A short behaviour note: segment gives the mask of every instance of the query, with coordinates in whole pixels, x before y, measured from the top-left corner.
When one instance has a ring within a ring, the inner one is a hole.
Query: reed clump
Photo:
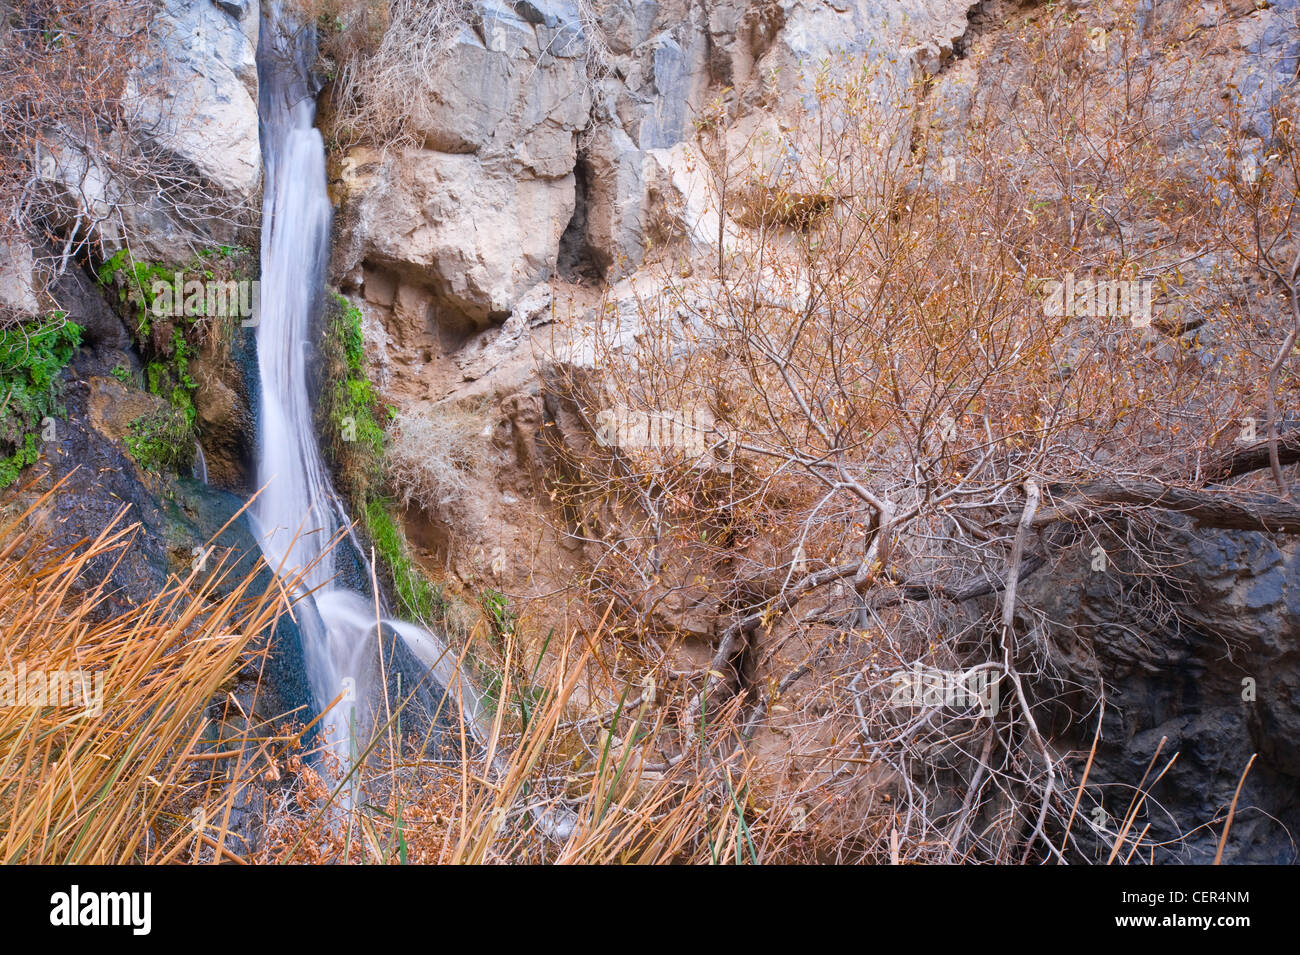
[[[0,527],[0,731],[0,862],[122,864],[197,860],[219,854],[228,861],[241,854],[227,845],[231,813],[246,786],[259,780],[278,751],[296,745],[292,738],[227,739],[210,705],[254,659],[278,617],[290,608],[280,589],[257,593],[254,574],[230,580],[232,560],[213,557],[206,571],[172,578],[149,603],[107,614],[108,586],[89,571],[97,559],[120,560],[142,529],[125,520],[125,510],[93,539],[67,549],[51,549],[38,518],[59,491],[57,485]],[[218,779],[212,765],[224,759],[234,782]]]

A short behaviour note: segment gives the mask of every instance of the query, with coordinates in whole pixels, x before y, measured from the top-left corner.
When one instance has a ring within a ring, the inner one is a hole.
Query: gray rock
[[[430,289],[441,306],[461,311],[472,324],[505,318],[519,295],[555,270],[561,237],[585,249],[602,272],[616,278],[643,260],[647,216],[656,215],[657,186],[645,170],[666,164],[648,155],[690,140],[713,87],[724,82],[763,88],[762,71],[777,68],[789,71],[778,94],[798,95],[804,68],[838,50],[889,50],[893,36],[935,36],[934,50],[948,49],[964,31],[969,0],[934,3],[846,0],[839,10],[811,0],[790,0],[753,9],[741,0],[714,0],[701,8],[678,0],[596,0],[586,21],[574,0],[477,0],[471,25],[456,34],[412,112],[423,148],[390,158],[382,173],[350,181],[349,238],[337,254],[336,269],[347,274],[369,259]],[[880,95],[907,86],[923,55],[896,56]],[[581,171],[585,193],[577,218],[570,222],[579,198],[572,191],[560,202],[555,188],[535,185],[547,181],[573,191]],[[699,237],[717,234],[710,224],[685,221],[678,232]],[[453,161],[444,154],[473,154],[475,162]],[[707,206],[699,202],[684,209],[688,219]],[[475,204],[472,217],[456,208],[467,201]],[[585,129],[584,150],[578,155],[578,137]]]
[[[591,173],[588,185],[585,240],[605,278],[613,280],[641,265],[645,247],[645,185],[643,153],[619,125],[609,122],[594,128],[587,154]]]
[[[252,7],[251,0],[212,0],[215,6],[234,17],[238,20],[242,20],[248,13]]]
[[[41,311],[36,291],[36,281],[33,251],[30,245],[20,241],[12,240],[0,242],[0,307],[11,311],[23,318],[33,318]]]
[[[39,158],[41,177],[67,195],[72,218],[56,225],[65,230],[90,228],[105,258],[130,240],[135,255],[142,260],[176,262],[203,246],[238,241],[239,223],[253,221],[261,176],[255,55],[256,17],[246,17],[242,24],[209,4],[166,0],[157,13],[155,53],[130,68],[126,86],[130,124],[120,145],[125,153],[148,149],[187,171],[190,179],[178,200],[164,200],[158,190],[130,190],[120,184],[102,157],[88,156],[71,131]]]
[[[514,55],[523,52],[535,54],[537,50],[536,36],[531,24],[509,7],[494,0],[482,5],[479,17],[476,22],[481,32],[482,43],[490,52]],[[454,41],[457,46],[466,41],[461,35]],[[467,76],[462,75],[457,78],[463,82]]]
[[[1107,573],[1091,572],[1089,555],[1082,548],[1067,551],[1055,565],[1022,583],[1021,632],[1028,632],[1045,618],[1049,660],[1068,701],[1075,686],[1105,687],[1107,713],[1089,787],[1111,815],[1120,814],[1162,737],[1167,738],[1161,764],[1176,752],[1179,758],[1151,796],[1162,809],[1151,814],[1152,842],[1169,841],[1156,855],[1164,861],[1205,861],[1213,858],[1219,829],[1196,831],[1180,846],[1173,841],[1226,806],[1252,752],[1259,755],[1244,789],[1238,818],[1225,857],[1238,862],[1294,862],[1296,854],[1280,825],[1296,830],[1300,816],[1300,544],[1259,534],[1204,531],[1178,525],[1169,527],[1159,543],[1160,576],[1143,573],[1116,543],[1103,541],[1110,556]],[[1063,712],[1051,722],[1059,729],[1055,745],[1087,754],[1096,722],[1076,723]]]
[[[644,150],[671,146],[683,138],[689,116],[687,104],[691,89],[691,75],[685,53],[679,43],[671,37],[663,37],[655,42],[653,54],[653,79],[654,109],[641,123],[639,144]]]
[[[1300,65],[1300,25],[1297,21],[1297,14],[1300,10],[1300,0],[1275,0],[1264,7],[1236,20],[1233,25],[1246,54],[1237,61],[1229,87],[1243,113],[1245,132],[1266,139],[1271,138],[1273,131],[1269,111],[1278,101],[1287,85],[1293,81]]]

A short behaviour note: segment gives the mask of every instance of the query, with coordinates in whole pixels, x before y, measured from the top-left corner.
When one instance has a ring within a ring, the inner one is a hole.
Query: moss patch
[[[192,423],[183,412],[173,407],[165,407],[151,414],[141,416],[133,421],[124,442],[128,452],[144,470],[159,474],[178,470],[192,463],[193,454]]]
[[[364,518],[367,531],[391,581],[399,606],[399,614],[430,625],[440,621],[445,615],[445,603],[440,588],[433,585],[422,574],[413,561],[405,535],[391,513],[387,502],[381,499],[372,499],[365,505]]]
[[[344,493],[355,508],[363,508],[383,479],[384,433],[381,421],[389,416],[389,412],[381,407],[378,394],[368,376],[364,352],[361,311],[340,294],[331,292],[326,311],[328,335],[324,350],[329,380],[334,383],[328,390],[325,405],[326,420],[320,423],[327,431],[327,444]]]
[[[399,614],[430,626],[441,622],[446,610],[441,591],[420,573],[399,522],[394,517],[391,503],[383,494],[385,441],[383,423],[393,411],[383,408],[366,369],[361,311],[340,294],[331,292],[326,304],[326,339],[323,346],[327,381],[332,382],[318,411],[318,427],[323,431],[323,445],[334,472],[337,487],[355,514],[359,515],[378,556],[382,575],[396,597]]]
[[[59,381],[61,373],[71,360],[81,340],[82,328],[67,320],[63,312],[55,312],[42,321],[26,323],[0,331],[0,489],[15,482],[23,468],[38,461],[40,453],[37,436],[45,419],[62,415]]]
[[[182,266],[134,260],[124,248],[101,265],[97,272],[99,283],[116,294],[116,304],[131,331],[134,342],[145,362],[145,389],[167,400],[173,412],[166,420],[139,421],[138,440],[127,442],[128,449],[142,467],[153,470],[187,470],[193,462],[197,415],[193,399],[198,386],[188,370],[203,337],[215,335],[228,347],[241,316],[234,314],[208,314],[205,295],[191,296],[185,307],[175,307],[185,299],[183,283],[193,281],[227,283],[248,281],[254,266],[251,250],[236,245],[203,250]],[[165,453],[157,443],[165,434],[175,447]]]

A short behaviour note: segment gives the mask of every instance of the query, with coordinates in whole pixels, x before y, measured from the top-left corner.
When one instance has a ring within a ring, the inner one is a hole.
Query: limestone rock
[[[683,175],[682,144],[694,136],[696,122],[725,85],[736,86],[741,104],[798,99],[816,62],[842,51],[881,55],[890,88],[904,89],[919,73],[938,69],[965,32],[970,0],[945,0],[939,3],[848,0],[832,5],[801,0],[750,4],[727,0],[696,6],[676,0],[601,0],[585,16],[571,0],[477,0],[472,14],[451,38],[437,71],[414,96],[409,118],[419,145],[380,159],[361,147],[343,158],[345,241],[336,252],[335,272],[350,273],[363,263],[379,264],[429,288],[444,308],[459,310],[475,328],[507,317],[521,294],[557,271],[562,240],[572,267],[600,278],[618,279],[638,269],[655,234],[664,186]],[[693,188],[676,232],[706,243],[716,233],[706,193]]]
[[[56,225],[64,231],[90,232],[103,259],[130,242],[135,256],[143,260],[178,261],[202,246],[235,242],[241,225],[253,220],[261,178],[255,50],[258,26],[257,6],[231,0],[221,4],[168,0],[158,9],[156,25],[157,46],[129,69],[125,91],[129,121],[112,148],[139,165],[146,153],[170,167],[169,175],[185,184],[165,201],[159,190],[130,185],[115,174],[106,157],[87,155],[85,146],[66,131],[58,144],[38,158],[41,176],[66,194],[69,217]]]
[[[20,318],[30,318],[38,315],[39,309],[34,270],[34,257],[31,247],[20,241],[0,242],[0,309],[13,312]]]
[[[156,64],[141,64],[132,78],[140,97],[137,136],[194,165],[204,181],[236,196],[251,198],[260,184],[261,170],[257,105],[257,72],[254,49],[238,20],[207,4],[170,0],[163,9],[160,26],[161,60]]]

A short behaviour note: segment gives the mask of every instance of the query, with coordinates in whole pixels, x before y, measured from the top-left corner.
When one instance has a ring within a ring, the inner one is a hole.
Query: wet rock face
[[[252,328],[236,327],[228,330],[216,330],[205,338],[191,365],[191,373],[198,387],[194,394],[198,439],[204,454],[209,483],[217,488],[249,495],[256,489],[256,394],[258,386],[255,332]]]
[[[262,555],[245,516],[235,517],[245,500],[186,478],[155,479],[141,472],[113,436],[132,409],[141,404],[161,401],[139,390],[128,393],[117,380],[82,376],[94,363],[71,365],[65,395],[68,417],[55,423],[55,437],[43,447],[50,472],[36,492],[63,480],[63,489],[51,499],[51,510],[39,515],[54,548],[75,546],[81,541],[94,539],[121,513],[117,528],[140,524],[130,545],[120,553],[104,555],[92,562],[81,584],[89,590],[105,581],[105,598],[99,612],[106,617],[154,599],[172,574],[188,575],[197,560],[205,559],[206,572],[217,572],[224,554],[231,554],[225,566],[234,568],[216,590],[223,595],[256,567]],[[287,616],[279,622],[271,639],[273,648],[263,669],[264,680],[257,692],[256,712],[267,719],[309,704],[309,694],[295,625]],[[271,587],[271,572],[263,566],[257,587]],[[250,700],[255,674],[248,673]]]
[[[220,573],[227,567],[230,573],[215,588],[216,595],[227,595],[247,574],[258,572],[251,590],[255,593],[272,588],[273,575],[264,562],[245,509],[246,499],[183,477],[172,484],[164,510],[166,521],[166,541],[174,562],[179,560],[182,573],[188,571],[197,557],[207,555],[201,573]],[[258,720],[275,720],[291,713],[298,720],[311,708],[311,693],[297,623],[287,614],[280,617],[266,640],[269,650],[265,657],[240,672],[234,692],[241,698],[245,711]]]
[[[1297,854],[1287,835],[1300,825],[1300,544],[1259,535],[1171,528],[1163,535],[1156,556],[1163,580],[1151,576],[1116,546],[1106,547],[1111,556],[1105,571],[1094,571],[1092,552],[1071,551],[1053,569],[1025,582],[1019,632],[1043,635],[1063,693],[1054,728],[1057,747],[1081,754],[1072,783],[1076,787],[1096,728],[1095,716],[1078,721],[1083,688],[1105,687],[1106,713],[1084,804],[1086,812],[1099,803],[1109,820],[1121,819],[1162,738],[1166,740],[1152,779],[1175,752],[1179,757],[1152,791],[1138,830],[1149,821],[1153,829],[1145,844],[1170,842],[1213,818],[1221,821],[1157,851],[1157,861],[1212,861],[1228,804],[1252,754],[1259,754],[1242,790],[1224,861],[1294,863]]]

